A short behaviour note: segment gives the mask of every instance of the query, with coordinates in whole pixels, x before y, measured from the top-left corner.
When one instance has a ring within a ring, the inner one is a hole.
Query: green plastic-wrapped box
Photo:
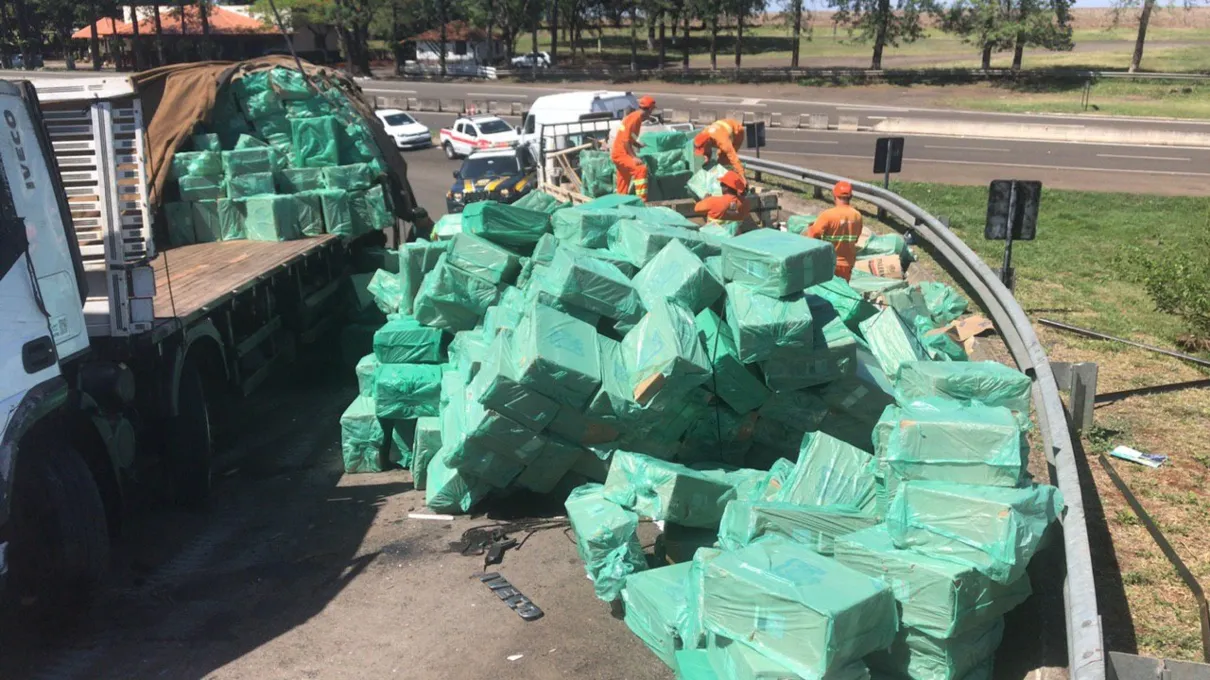
[[[887,436],[885,463],[890,472],[900,480],[938,481],[977,485],[1016,487],[1027,475],[1027,445],[1017,420],[1007,408],[984,406],[980,404],[965,405],[935,398],[905,404],[896,412],[897,418]]]
[[[608,263],[614,266],[629,279],[633,278],[639,271],[637,267],[622,255],[606,249],[595,249],[572,245],[560,245],[559,249],[564,249],[578,256],[584,256]],[[546,264],[553,259],[553,249]]]
[[[450,264],[443,253],[433,271],[426,275],[414,300],[413,311],[415,318],[423,324],[454,332],[473,329],[487,310],[498,298],[498,288],[491,282],[468,273]]]
[[[460,408],[459,436],[448,440],[443,437],[447,464],[473,476],[495,488],[507,488],[522,471],[525,464],[535,459],[540,452],[543,443],[532,430],[496,412],[485,408],[473,399],[462,397],[451,402],[450,408]]]
[[[192,203],[187,202],[164,202],[163,208],[170,245],[175,246],[191,245],[197,242],[194,226]]]
[[[433,511],[451,513],[467,513],[478,502],[487,496],[490,488],[479,480],[448,465],[445,460],[446,447],[444,446],[429,462],[425,476],[426,505]]]
[[[687,392],[709,380],[711,375],[710,362],[699,338],[693,315],[687,308],[672,300],[655,300],[645,316],[623,339],[622,345],[631,374],[632,397],[641,404],[646,404],[658,394],[667,394],[673,397]]]
[[[372,353],[361,358],[355,366],[355,373],[357,378],[360,396],[372,397],[374,393],[374,382],[376,373],[380,363],[375,355]]]
[[[320,198],[326,233],[347,237],[360,235],[355,232],[348,192],[341,190],[332,190],[324,189],[315,192]]]
[[[276,151],[270,147],[260,147],[222,151],[221,156],[222,172],[229,178],[251,173],[273,173],[277,168]]]
[[[577,551],[593,584],[597,597],[611,603],[620,596],[628,575],[645,570],[646,562],[637,534],[638,515],[605,498],[602,485],[588,484],[574,489],[565,502],[568,519],[576,538]]]
[[[709,528],[717,526],[727,503],[735,494],[723,473],[695,470],[682,465],[627,451],[615,451],[604,489],[607,498],[646,517],[677,523],[688,527]]]
[[[226,179],[227,195],[231,198],[236,199],[275,193],[274,173],[270,172],[257,172],[231,176]]]
[[[854,269],[849,284],[857,292],[863,294],[880,294],[889,291],[905,288],[909,285],[905,280],[880,277],[865,272],[860,269]]]
[[[520,384],[575,410],[582,411],[601,384],[600,353],[595,329],[587,323],[540,304],[534,304],[526,309],[526,315],[516,332],[513,347]]]
[[[512,204],[516,207],[542,212],[552,215],[566,208],[572,207],[569,203],[565,203],[560,201],[552,195],[542,191],[533,190],[529,192]]]
[[[691,425],[684,435],[677,460],[686,465],[706,464],[722,462],[729,465],[742,465],[753,443],[753,436],[757,421],[757,413],[749,412],[742,415],[724,404],[716,404],[707,409],[704,415]]]
[[[873,671],[891,674],[895,677],[926,678],[933,680],[989,680],[992,676],[993,657],[1002,640],[1005,626],[1002,617],[993,622],[949,639],[934,638],[920,631],[907,627],[900,630],[889,650],[880,650],[865,659]]]
[[[514,282],[521,268],[519,255],[503,247],[472,234],[458,233],[452,238],[448,256],[449,263],[467,272],[497,284]]]
[[[286,168],[275,172],[278,187],[282,193],[297,193],[318,190],[325,188],[324,186],[321,168]]]
[[[889,589],[882,582],[844,566],[801,545],[776,537],[769,537],[739,550],[726,552],[705,565],[702,619],[708,631],[735,640],[742,640],[757,651],[803,677],[818,678],[872,652],[888,647],[894,640],[897,629],[896,604]]]
[[[414,432],[412,473],[414,489],[424,490],[426,486],[428,465],[440,449],[442,444],[441,418],[426,416],[417,419]]]
[[[345,165],[332,165],[323,167],[321,171],[325,186],[329,189],[339,189],[345,191],[370,188],[373,184],[375,179],[375,172],[367,163],[353,163]]]
[[[382,471],[380,456],[384,443],[385,433],[376,414],[376,404],[373,398],[359,395],[340,417],[342,436],[341,445],[345,471],[351,473]]]
[[[584,210],[611,210],[624,206],[639,207],[643,207],[644,203],[642,199],[632,194],[619,194],[611,192],[575,207],[579,209]]]
[[[721,676],[715,669],[706,649],[677,649],[673,656],[675,665],[673,667],[677,673],[677,680],[720,680]]]
[[[801,677],[783,665],[763,655],[756,650],[742,643],[718,636],[712,636],[706,651],[713,670],[717,673],[716,678],[730,680],[784,680]],[[823,680],[870,680],[871,675],[865,664],[858,659],[839,668],[829,671]]]
[[[861,511],[873,512],[875,497],[874,459],[871,455],[849,444],[824,433],[808,433],[803,439],[799,459],[791,476],[787,479],[775,500],[806,505],[845,505]]]
[[[222,176],[196,175],[188,175],[180,178],[178,182],[180,196],[183,201],[209,200],[223,198],[227,195]]]
[[[234,150],[240,150],[252,148],[260,148],[267,149],[271,146],[265,141],[248,134],[240,134],[234,146]]]
[[[859,338],[829,309],[826,316],[812,307],[813,327],[813,351],[806,353],[799,349],[775,348],[770,358],[760,363],[760,367],[769,388],[775,391],[796,390],[832,382],[855,374],[857,365],[857,351],[860,344]]]
[[[551,493],[563,478],[576,464],[586,452],[581,448],[556,436],[540,436],[542,444],[540,451],[534,459],[528,463],[522,473],[515,480],[516,486],[538,493]]]
[[[470,395],[485,407],[496,411],[527,426],[537,433],[547,427],[559,412],[559,403],[520,384],[519,369],[514,359],[511,339],[508,334],[500,334],[493,340],[486,359],[470,385]]]
[[[713,377],[705,386],[719,396],[726,404],[739,413],[746,413],[760,407],[770,397],[770,392],[752,370],[740,361],[731,330],[711,309],[704,309],[694,320],[712,369]]]
[[[912,329],[905,325],[894,309],[885,308],[860,324],[860,329],[872,353],[887,376],[894,376],[902,363],[927,359],[925,352]]]
[[[650,414],[634,400],[630,386],[629,369],[620,343],[608,337],[598,337],[598,344],[600,351],[601,386],[591,399],[585,411],[585,416],[599,420],[620,423],[619,427],[632,431]]]
[[[246,212],[245,223],[247,238],[251,240],[270,241],[281,241],[297,239],[302,236],[298,219],[299,209],[299,200],[293,195],[262,195],[249,197],[243,200]]]
[[[246,221],[247,213],[246,206],[243,201],[228,199],[218,199],[216,203],[220,240],[225,241],[246,239]]]
[[[1059,517],[1063,509],[1063,499],[1057,488],[1048,485],[1014,488],[973,486],[936,482],[906,482],[899,485],[887,513],[887,528],[896,546],[970,566],[998,583],[1007,584],[1021,577],[1038,547],[1049,524]]]
[[[463,210],[462,217],[464,228],[468,232],[505,246],[532,246],[546,233],[550,231],[550,216],[543,212],[534,211],[490,201],[480,201],[471,204]]]
[[[448,242],[417,241],[417,242],[403,244],[399,251],[400,262],[399,266],[402,289],[402,296],[401,311],[411,314],[416,296],[426,275],[436,267],[442,254],[446,253],[448,246]]]
[[[866,319],[877,313],[878,308],[867,300],[846,281],[842,278],[834,276],[832,279],[808,288],[806,292],[811,296],[819,298],[831,306],[834,311],[849,328],[855,332],[859,330],[859,324]],[[818,303],[812,297],[808,297],[808,303],[814,308]]]
[[[666,664],[675,668],[675,653],[678,646],[678,632],[686,612],[686,582],[692,564],[686,562],[643,571],[629,575],[621,594],[625,607],[624,621],[633,633]]]
[[[294,118],[290,120],[295,166],[307,168],[322,168],[339,164],[339,154],[337,142],[337,126],[336,119],[330,115],[310,118]]]
[[[221,151],[222,149],[220,138],[217,134],[209,133],[203,134],[195,134],[190,137],[195,150],[200,151]]]
[[[192,152],[177,152],[173,154],[170,169],[171,178],[177,180],[190,176],[221,176],[224,172],[223,156],[218,152],[212,151],[196,151]]]
[[[723,293],[723,285],[705,265],[700,258],[678,241],[671,241],[633,278],[633,285],[644,301],[669,297],[675,299],[696,314],[714,303]]]
[[[723,242],[722,253],[725,279],[745,284],[752,290],[763,295],[778,298],[801,292],[809,287],[831,280],[835,269],[835,249],[828,243],[773,229],[756,229]]]
[[[718,163],[712,163],[707,167],[700,168],[694,172],[687,185],[688,191],[695,197],[700,200],[710,196],[722,195],[722,189],[719,179],[729,170],[724,166]]]
[[[771,358],[779,347],[801,351],[804,356],[812,349],[814,340],[813,319],[806,298],[799,294],[780,299],[757,293],[742,283],[726,283],[726,319],[735,340],[740,360],[749,363]]]
[[[751,544],[763,536],[778,535],[823,554],[832,555],[835,542],[839,537],[874,526],[879,521],[876,517],[848,506],[817,506],[780,502],[735,500],[728,504],[721,520],[718,533],[719,545],[726,550],[735,550]]]
[[[686,228],[629,218],[616,222],[608,237],[608,248],[640,267],[646,266],[670,241],[678,240],[688,249],[703,258],[716,253],[717,249],[710,246],[706,240],[694,231]]]
[[[194,238],[196,243],[208,243],[222,240],[222,229],[217,201],[226,199],[194,201],[190,203]]]
[[[834,549],[834,558],[849,567],[885,581],[891,587],[900,606],[900,619],[902,623],[934,637],[949,638],[990,624],[1026,600],[1032,594],[1028,574],[1004,586],[996,583],[968,566],[922,553],[896,548],[885,526],[874,526],[837,538]]]
[[[973,362],[953,362],[913,361],[900,363],[899,372],[893,375],[896,396],[904,402],[927,397],[944,397],[967,403],[976,402],[991,406],[1003,406],[1028,419],[1032,382],[1028,375],[995,361]]]
[[[577,254],[566,248],[560,248],[555,251],[551,264],[543,270],[538,279],[539,284],[548,292],[557,297],[566,304],[574,305],[603,316],[632,323],[637,322],[644,310],[638,294],[627,277],[613,265],[601,260]]]
[[[439,414],[442,369],[440,365],[428,364],[382,364],[375,375],[375,394],[378,417],[386,419],[410,419],[425,416],[435,416]]]
[[[667,206],[656,206],[642,204],[638,205],[620,205],[615,209],[620,213],[638,221],[672,227],[683,227],[691,231],[685,236],[696,241],[696,236],[693,232],[697,230],[699,225],[677,211]],[[690,246],[691,250],[697,252],[694,247]]]
[[[586,209],[581,206],[558,211],[552,215],[550,219],[554,237],[564,244],[572,244],[590,248],[603,248],[607,246],[610,232],[617,221],[622,218],[622,214],[616,210],[600,209]]]
[[[708,636],[702,617],[702,601],[704,597],[705,575],[707,565],[722,554],[721,550],[703,546],[694,552],[686,585],[686,613],[682,618],[679,634],[684,647],[702,647],[706,645]]]
[[[924,281],[918,284],[924,298],[934,324],[938,326],[943,326],[959,318],[967,311],[968,303],[958,292],[949,286],[938,282]]]
[[[322,208],[322,200],[317,192],[301,192],[293,195],[297,221],[300,232],[304,236],[312,237],[322,235],[324,231],[324,226]]]
[[[424,326],[411,316],[401,315],[387,321],[374,335],[374,352],[382,364],[438,363],[442,361],[441,345],[442,335],[439,329]]]
[[[367,291],[373,296],[376,307],[385,314],[393,314],[398,313],[401,296],[399,277],[383,269],[378,269],[366,285]]]

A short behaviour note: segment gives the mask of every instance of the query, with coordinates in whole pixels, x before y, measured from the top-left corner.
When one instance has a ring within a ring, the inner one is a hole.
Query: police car
[[[523,147],[500,148],[472,152],[463,162],[461,168],[453,173],[454,181],[446,197],[447,211],[451,213],[461,212],[467,204],[488,199],[503,203],[511,203],[533,190],[536,183],[536,166],[528,150]]]

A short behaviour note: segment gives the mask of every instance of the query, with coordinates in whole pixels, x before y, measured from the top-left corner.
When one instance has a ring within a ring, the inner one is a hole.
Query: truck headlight
[[[506,188],[500,190],[499,193],[502,198],[508,198],[511,194],[510,190]]]
[[[453,193],[452,197],[453,197],[454,200],[462,200],[464,194],[460,193]]]

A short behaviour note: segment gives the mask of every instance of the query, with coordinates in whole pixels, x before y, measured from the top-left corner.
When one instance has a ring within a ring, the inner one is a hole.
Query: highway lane
[[[962,184],[983,184],[998,178],[1037,179],[1050,188],[1173,195],[1210,195],[1210,148],[1157,147],[977,139],[918,135],[906,137],[904,172],[895,179]],[[876,133],[853,132],[768,129],[768,146],[760,151],[765,158],[842,174],[858,179],[873,179],[872,162]],[[413,152],[405,156],[423,169],[417,181],[442,183],[441,197],[449,185],[450,170],[457,166],[437,152]],[[456,116],[442,113],[415,113],[416,117],[434,130],[451,123]]]

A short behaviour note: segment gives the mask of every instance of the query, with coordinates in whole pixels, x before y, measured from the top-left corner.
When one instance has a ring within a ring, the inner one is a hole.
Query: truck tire
[[[110,545],[104,503],[89,468],[78,452],[68,446],[52,446],[46,449],[32,448],[22,452],[14,485],[11,545],[8,554],[10,561],[9,594],[22,612],[37,618],[55,615],[88,597],[102,577],[109,562]]]
[[[442,144],[442,147],[446,156],[450,160],[455,160],[459,158],[452,145],[447,141]]]
[[[209,409],[203,379],[195,362],[189,361],[182,370],[177,395],[178,415],[167,420],[166,447],[165,455],[175,502],[180,506],[191,509],[203,509],[208,501],[212,484],[213,444]]]

